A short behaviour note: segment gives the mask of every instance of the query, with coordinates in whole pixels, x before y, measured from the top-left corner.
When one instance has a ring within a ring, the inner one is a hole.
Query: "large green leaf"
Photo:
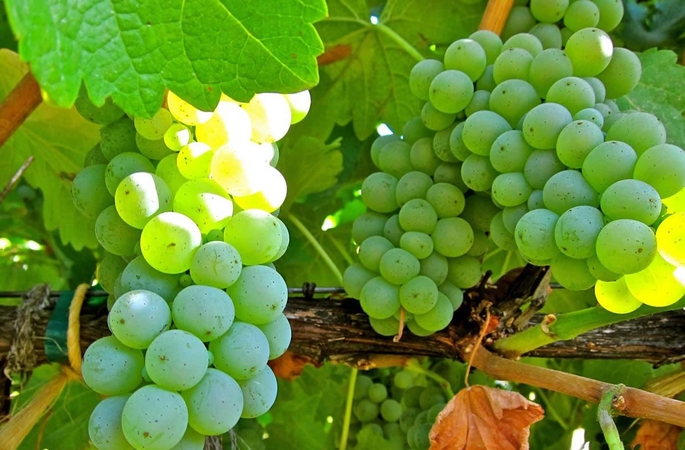
[[[366,427],[362,426],[362,427],[356,436],[357,442],[354,448],[357,450],[366,450],[370,449],[377,450],[404,450],[404,442],[389,441],[382,436],[375,433],[371,427]]]
[[[683,42],[682,28],[685,23],[685,6],[681,0],[653,0],[649,1],[635,0],[625,0],[625,11],[621,27],[617,30],[626,47],[636,50],[645,50],[653,47],[677,49],[682,48]]]
[[[642,387],[646,381],[654,376],[655,372],[651,364],[644,361],[615,360],[610,363],[600,360],[586,360],[584,362],[582,375],[591,378],[604,382],[617,384],[622,383],[629,386],[636,387]]]
[[[623,109],[630,108],[655,114],[665,125],[668,135],[667,142],[672,143],[681,147],[685,147],[685,120],[682,115],[685,110],[685,68],[677,63],[677,55],[671,51],[653,49],[640,54],[643,72],[640,82],[632,92],[620,100],[620,105]]]
[[[12,50],[16,50],[17,46],[16,40],[15,40],[9,25],[7,14],[4,5],[4,1],[0,0],[0,48],[6,48]]]
[[[306,201],[316,209],[326,208],[330,215],[332,208],[335,212],[340,206],[339,197],[348,196],[345,191],[359,190],[364,179],[371,173],[377,170],[371,161],[370,148],[373,141],[378,136],[374,133],[368,140],[360,141],[355,134],[351,123],[343,127],[335,127],[328,140],[339,146],[339,151],[342,155],[342,169],[337,175],[335,184],[327,189],[313,194]],[[293,140],[302,138],[297,134],[298,129],[291,133]],[[343,207],[352,199],[346,198]]]
[[[80,450],[89,448],[88,429],[88,420],[94,408],[100,400],[100,396],[78,381],[71,381],[65,387],[53,406],[38,422],[19,447],[19,450],[48,449],[61,449]],[[60,367],[56,364],[39,366],[33,373],[30,380],[13,403],[13,408],[22,408],[35,395],[40,392],[40,388],[60,374]]]
[[[277,400],[270,412],[274,420],[268,427],[269,438],[264,441],[268,450],[336,449],[336,436],[333,430],[341,428],[338,422],[342,421],[345,398],[350,371],[349,367],[327,364],[318,369],[308,366],[300,376],[291,382],[279,380],[279,391]]]
[[[290,245],[284,256],[276,262],[277,267],[289,286],[300,286],[306,282],[314,282],[320,286],[339,286],[342,282],[329,266],[322,256],[322,251],[326,253],[337,268],[338,272],[342,274],[347,266],[351,264],[351,250],[349,246],[350,226],[338,227],[324,231],[321,226],[326,215],[322,214],[315,215],[306,205],[298,206],[292,210],[296,217],[308,230],[310,236],[304,236],[301,230],[295,227],[289,216],[285,216],[284,220],[290,231]],[[312,243],[312,239],[316,241],[319,249]]]
[[[343,125],[351,121],[358,137],[363,140],[372,134],[379,122],[386,122],[395,132],[400,132],[405,122],[419,111],[420,102],[411,94],[408,85],[408,75],[414,64],[423,57],[437,57],[429,50],[432,45],[444,46],[475,31],[485,5],[465,5],[457,1],[427,0],[389,0],[380,14],[377,25],[371,22],[371,12],[365,0],[330,0],[329,4],[329,17],[316,25],[333,62],[322,66],[320,85],[312,91],[313,107],[309,117],[299,126],[304,134],[326,139],[336,124]]]
[[[571,291],[561,288],[563,289],[554,289],[547,298],[544,308],[540,311],[543,313],[552,313],[557,314],[570,312],[593,306],[597,304],[593,289],[589,289],[584,291]]]
[[[525,385],[518,385],[517,390],[523,395],[529,398],[531,392],[535,394],[535,402],[540,404],[545,411],[545,420],[537,423],[531,427],[530,448],[536,449],[541,448],[552,450],[569,450],[574,430],[578,427],[582,419],[580,412],[586,403],[582,400],[562,394],[537,388],[531,388]],[[526,363],[533,364],[543,367],[567,372],[582,366],[582,361],[574,360],[564,360],[533,358],[526,358]]]
[[[338,150],[339,144],[326,145],[319,139],[304,137],[295,141],[289,140],[281,152],[278,167],[286,180],[288,187],[287,197],[281,208],[282,211],[287,212],[296,200],[307,195],[323,191],[335,185],[337,176],[343,169],[343,154]]]
[[[26,184],[20,182],[0,203],[0,267],[0,271],[3,275],[0,279],[0,290],[27,290],[40,283],[48,283],[53,290],[58,290],[69,286],[74,287],[83,282],[90,282],[95,272],[95,259],[91,249],[84,249],[77,251],[70,245],[65,245],[60,242],[58,231],[47,231],[43,224],[42,214],[44,201],[42,196]]]
[[[32,255],[35,253],[25,248],[9,247],[10,248],[0,250],[0,271],[3,275],[0,278],[0,289],[4,291],[18,291],[27,290],[38,284],[45,283],[49,284],[52,289],[58,289],[66,287],[61,268],[56,260],[49,259],[43,255]]]
[[[0,185],[4,186],[17,170],[30,156],[34,156],[35,160],[23,175],[28,183],[42,191],[44,198],[43,216],[45,228],[49,230],[59,229],[61,240],[79,249],[85,246],[93,247],[97,245],[94,233],[94,221],[83,216],[73,207],[71,196],[71,181],[82,166],[85,154],[99,139],[98,127],[82,118],[75,110],[67,110],[42,103],[6,143],[2,148],[3,162],[0,166]],[[0,99],[4,98],[29,69],[20,61],[16,53],[6,50],[0,50],[0,65],[3,69],[0,73]]]
[[[108,95],[130,115],[151,116],[161,105],[166,87],[200,108],[210,110],[217,104],[222,91],[237,99],[247,101],[256,91],[296,92],[310,87],[319,82],[315,57],[324,49],[312,23],[326,16],[326,6],[324,0],[270,0],[250,1],[228,0],[6,0],[12,25],[20,40],[19,48],[22,58],[30,63],[37,79],[55,104],[67,107],[73,104],[83,79],[94,102],[101,105]]]

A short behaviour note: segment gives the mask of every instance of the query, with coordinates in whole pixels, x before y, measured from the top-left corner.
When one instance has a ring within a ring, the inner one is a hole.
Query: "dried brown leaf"
[[[544,411],[540,405],[529,401],[518,393],[481,386],[473,386],[462,390],[448,403],[440,414],[430,432],[431,450],[529,450],[530,425],[544,418]]]
[[[631,448],[635,448],[637,445],[641,445],[640,450],[677,450],[677,442],[682,429],[674,425],[652,420],[642,420],[634,440],[631,444]]]

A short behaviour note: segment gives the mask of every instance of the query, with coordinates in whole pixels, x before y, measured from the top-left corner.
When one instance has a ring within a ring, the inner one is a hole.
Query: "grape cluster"
[[[448,399],[444,390],[434,381],[422,373],[400,368],[377,370],[358,376],[355,386],[353,410],[353,423],[351,427],[351,439],[358,442],[363,440],[363,434],[373,433],[388,442],[392,448],[418,450],[425,450],[430,447],[429,433],[438,415],[444,408]],[[463,377],[463,367],[457,363],[439,362],[433,368],[423,369],[428,372],[435,370],[449,372],[454,368]],[[420,365],[415,360],[409,364]],[[461,387],[461,378],[458,383]]]
[[[90,439],[98,449],[203,449],[205,436],[227,433],[241,418],[257,417],[269,410],[276,398],[277,380],[266,362],[285,353],[291,338],[290,326],[283,313],[288,297],[287,285],[272,263],[283,255],[289,243],[288,229],[274,214],[285,200],[286,186],[282,175],[274,167],[279,157],[276,142],[285,135],[291,123],[301,120],[309,109],[309,92],[287,95],[267,93],[254,96],[248,103],[240,103],[224,96],[213,112],[199,111],[170,91],[166,106],[150,119],[128,118],[112,102],[98,108],[90,103],[83,91],[76,105],[82,115],[102,125],[100,144],[87,155],[85,167],[74,179],[72,192],[76,208],[95,220],[96,238],[106,251],[97,271],[101,285],[110,293],[108,325],[113,335],[98,339],[84,354],[82,373],[87,386],[107,397],[94,409],[89,424]]]
[[[504,31],[505,40],[490,31],[479,31],[448,46],[442,60],[428,58],[416,64],[409,75],[409,88],[423,103],[420,115],[408,121],[400,134],[379,137],[371,147],[371,158],[380,171],[369,176],[362,185],[362,199],[370,211],[356,219],[352,237],[359,246],[359,262],[347,268],[344,285],[350,295],[359,299],[375,330],[384,336],[396,333],[403,314],[411,331],[422,336],[446,327],[452,316],[449,306],[458,307],[462,289],[475,285],[481,273],[478,258],[490,244],[517,253],[531,265],[550,266],[556,281],[571,291],[594,288],[599,303],[612,312],[627,313],[644,304],[665,307],[685,295],[685,251],[680,243],[685,235],[685,151],[667,141],[665,126],[652,113],[619,109],[617,100],[637,87],[642,73],[640,59],[631,51],[614,45],[608,34],[620,21],[624,10],[620,0],[533,0],[528,4],[515,7]]]

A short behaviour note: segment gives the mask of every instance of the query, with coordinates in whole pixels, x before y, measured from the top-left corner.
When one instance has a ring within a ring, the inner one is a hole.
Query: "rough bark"
[[[391,362],[393,356],[402,357],[423,355],[448,358],[458,358],[467,336],[472,336],[477,327],[476,322],[470,322],[467,317],[456,317],[448,329],[427,337],[416,337],[406,331],[399,342],[393,342],[393,338],[379,336],[372,329],[358,302],[353,299],[315,298],[291,297],[285,312],[292,325],[293,337],[290,351],[306,357],[315,363],[331,360],[361,367],[371,367],[379,364],[379,355],[390,355],[380,358]],[[685,336],[681,333],[685,326],[685,311],[673,311],[632,320],[589,332],[572,340],[558,342],[531,352],[530,356],[570,358],[634,359],[657,363],[679,359],[685,352]],[[81,315],[81,345],[83,351],[96,339],[109,333],[106,321],[106,308],[85,306]],[[1,306],[0,311],[0,361],[5,359],[12,343],[17,307]],[[35,350],[38,363],[45,362],[44,340],[45,330],[56,299],[55,297],[44,310],[38,312],[39,319],[34,323],[36,335]],[[533,317],[533,322],[541,320],[541,314]]]

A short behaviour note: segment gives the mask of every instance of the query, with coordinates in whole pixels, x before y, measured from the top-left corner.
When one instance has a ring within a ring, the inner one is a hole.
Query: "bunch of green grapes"
[[[98,268],[98,280],[110,294],[108,324],[113,335],[96,340],[85,352],[82,373],[88,387],[107,397],[95,408],[89,423],[90,438],[97,449],[203,449],[206,436],[225,434],[242,418],[258,417],[270,409],[277,395],[276,377],[266,363],[287,351],[292,329],[283,313],[288,297],[287,285],[272,263],[283,255],[289,243],[288,229],[275,215],[286,197],[285,178],[274,167],[279,157],[276,142],[286,134],[291,123],[301,120],[309,109],[309,92],[289,95],[260,93],[244,104],[224,96],[213,112],[200,111],[171,92],[167,95],[167,109],[162,109],[150,119],[125,117],[119,108],[110,103],[98,108],[89,102],[84,90],[76,106],[85,117],[101,124],[101,143],[88,154],[84,169],[75,177],[72,192],[75,205],[85,215],[96,218],[96,237],[106,252]]]
[[[639,82],[642,70],[639,58],[629,50],[615,46],[607,33],[620,22],[624,8],[620,0],[534,0],[515,7],[501,37],[482,30],[449,45],[442,60],[427,59],[416,64],[409,76],[410,89],[423,103],[421,115],[409,121],[400,134],[379,137],[371,147],[371,157],[380,171],[369,176],[362,185],[362,198],[370,211],[356,219],[352,237],[359,246],[359,261],[346,271],[345,286],[351,296],[359,298],[376,331],[387,336],[398,330],[398,318],[405,317],[410,331],[423,336],[446,326],[451,318],[447,300],[453,300],[441,283],[447,283],[449,292],[473,286],[481,275],[477,258],[490,244],[516,253],[533,265],[550,266],[556,281],[569,290],[584,290],[594,287],[599,304],[616,313],[628,313],[643,304],[662,306],[674,303],[685,294],[685,254],[681,241],[685,235],[685,151],[667,142],[666,129],[656,116],[641,111],[619,110],[616,100],[632,91]]]
[[[378,439],[382,439],[388,442],[390,447],[398,449],[427,450],[430,446],[429,433],[438,415],[450,399],[443,388],[424,374],[430,372],[439,373],[444,383],[455,383],[451,388],[459,389],[463,386],[464,364],[447,361],[441,361],[430,367],[424,367],[416,361],[410,361],[409,368],[398,368],[374,370],[358,376],[355,385],[352,422],[349,439],[361,450],[359,442],[364,440],[365,434],[376,434]],[[422,370],[418,371],[411,370],[411,366],[421,366]]]

